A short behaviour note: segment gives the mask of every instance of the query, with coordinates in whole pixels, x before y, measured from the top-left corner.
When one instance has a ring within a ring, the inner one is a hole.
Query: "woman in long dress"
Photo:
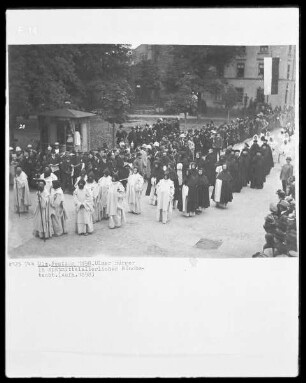
[[[93,200],[93,208],[94,206],[93,215],[93,221],[94,223],[98,221],[99,221],[99,211],[98,213],[99,207],[98,201],[99,193],[99,188],[98,184],[95,180],[94,178],[94,174],[92,172],[88,174],[87,180],[85,184],[85,189],[86,189],[91,193]]]
[[[229,201],[230,203],[233,199],[232,190],[232,177],[227,168],[227,164],[223,164],[222,167],[222,171],[218,174],[212,194],[211,199],[213,199],[216,204],[216,207],[221,207],[225,208]]]
[[[107,205],[108,195],[109,189],[112,183],[112,178],[110,175],[108,170],[105,170],[103,175],[104,176],[99,179],[98,183],[99,189],[97,200],[98,221],[100,220],[107,219],[108,217],[106,210],[107,212]]]
[[[111,184],[108,190],[107,201],[106,213],[109,217],[109,229],[119,228],[125,221],[125,214],[123,205],[123,201],[125,192],[123,185],[119,182],[119,178],[117,175],[113,175]]]
[[[53,181],[53,188],[51,189],[50,204],[51,218],[54,232],[54,236],[59,236],[67,233],[67,222],[68,218],[64,204],[64,194],[59,182],[59,181],[55,180],[57,181]]]
[[[54,233],[53,228],[50,211],[50,195],[46,186],[46,181],[41,179],[38,183],[37,201],[37,205],[34,212],[33,221],[33,233],[35,237],[39,237],[41,239],[48,239],[52,237]]]
[[[85,188],[85,181],[81,179],[78,183],[78,186],[73,195],[76,212],[76,233],[80,235],[87,235],[92,233],[94,229],[93,226],[93,211],[94,213],[93,199],[92,195],[89,190]]]
[[[199,213],[200,212],[204,209],[208,208],[210,206],[209,195],[209,181],[205,174],[203,173],[203,169],[199,167],[198,172],[198,180],[196,190],[197,188],[197,201],[198,205],[197,209]]]
[[[139,173],[138,169],[135,166],[133,169],[133,173],[128,177],[127,190],[127,201],[129,205],[129,211],[134,214],[140,214],[141,212],[141,197],[143,188],[144,180],[142,176]]]
[[[163,180],[162,178],[157,185],[157,220],[165,225],[171,219],[173,206],[172,200],[173,202],[174,192],[175,192],[174,183],[169,177],[169,173],[165,172]]]
[[[192,168],[187,171],[186,176],[182,189],[182,207],[183,215],[187,217],[192,217],[196,215],[196,211],[198,206],[197,199],[197,186],[198,178],[196,170],[194,167],[190,167]]]
[[[25,172],[22,171],[21,167],[17,167],[16,170],[16,175],[14,179],[14,201],[15,211],[18,213],[24,213],[28,212],[31,202],[29,189],[28,182],[28,178]]]

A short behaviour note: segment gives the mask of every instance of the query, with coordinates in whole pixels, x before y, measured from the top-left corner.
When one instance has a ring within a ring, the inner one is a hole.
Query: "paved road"
[[[269,176],[263,190],[255,190],[248,187],[243,189],[241,193],[235,193],[233,201],[226,210],[215,208],[215,204],[211,200],[211,207],[207,209],[200,215],[190,218],[185,217],[178,211],[174,209],[172,221],[164,225],[155,221],[156,208],[150,205],[146,196],[142,198],[142,214],[138,216],[127,213],[127,223],[121,229],[109,230],[106,220],[95,224],[95,232],[89,237],[78,236],[74,232],[74,216],[72,196],[66,194],[66,204],[69,216],[68,235],[48,240],[44,242],[32,236],[32,216],[34,205],[30,208],[30,213],[19,218],[12,210],[13,193],[10,191],[10,207],[8,227],[9,236],[8,247],[9,255],[13,258],[60,257],[75,257],[118,256],[123,257],[127,256],[217,258],[248,258],[261,249],[264,242],[263,222],[269,208],[269,203],[277,201],[276,190],[282,186],[279,179],[280,165],[276,163]],[[214,249],[205,249],[194,246],[200,239],[215,241],[220,241],[221,245]],[[35,204],[35,193],[31,193],[33,204]]]

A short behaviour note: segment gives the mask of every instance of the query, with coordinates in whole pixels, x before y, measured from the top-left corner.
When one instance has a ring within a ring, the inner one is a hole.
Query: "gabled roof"
[[[63,109],[58,109],[50,111],[47,111],[39,114],[39,116],[55,117],[68,118],[79,118],[90,117],[95,116],[95,114],[87,112],[80,111],[66,108],[61,108]]]

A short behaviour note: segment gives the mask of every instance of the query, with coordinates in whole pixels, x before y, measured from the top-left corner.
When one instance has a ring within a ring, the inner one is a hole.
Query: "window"
[[[259,62],[258,65],[258,76],[264,76],[264,62]]]
[[[268,53],[269,47],[270,46],[260,46],[260,53]]]
[[[237,92],[237,102],[243,102],[244,88],[235,88]]]
[[[244,77],[245,65],[244,63],[237,63],[237,77],[242,78],[240,77]]]
[[[291,78],[290,77],[290,64],[288,64],[287,69],[287,79]]]

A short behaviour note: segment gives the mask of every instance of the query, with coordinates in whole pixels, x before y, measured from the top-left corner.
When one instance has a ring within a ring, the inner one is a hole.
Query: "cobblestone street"
[[[201,214],[194,217],[186,218],[178,210],[174,210],[171,222],[164,225],[156,221],[156,208],[148,204],[149,197],[145,196],[146,184],[144,190],[142,200],[142,214],[138,216],[126,212],[126,224],[119,229],[109,230],[107,221],[98,222],[94,226],[95,232],[89,237],[77,236],[74,231],[75,218],[72,195],[66,195],[66,207],[69,217],[68,226],[69,234],[61,237],[51,239],[44,242],[32,236],[32,222],[33,212],[36,202],[35,192],[31,192],[32,204],[29,214],[19,216],[13,212],[13,193],[10,189],[9,226],[8,254],[13,258],[62,257],[130,256],[165,257],[218,258],[249,258],[256,252],[261,250],[264,243],[264,217],[268,214],[270,202],[277,202],[276,190],[282,187],[279,178],[281,164],[275,164],[262,190],[256,190],[249,187],[243,188],[241,193],[235,193],[233,201],[225,210],[215,208],[215,204],[211,199],[211,206]],[[205,242],[218,241],[218,246],[208,246],[201,248],[195,246],[201,239]],[[293,142],[290,142],[291,150],[294,165],[294,157]],[[279,132],[274,132],[275,139]],[[280,163],[285,163],[283,157]]]

